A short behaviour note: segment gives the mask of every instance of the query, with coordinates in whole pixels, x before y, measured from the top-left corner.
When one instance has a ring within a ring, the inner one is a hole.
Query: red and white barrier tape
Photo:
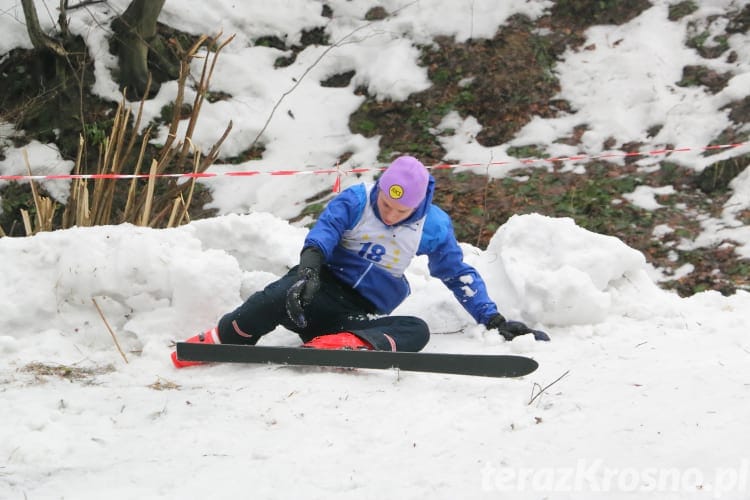
[[[260,175],[278,176],[336,174],[336,178],[333,191],[338,192],[342,175],[346,175],[384,170],[384,167],[367,167],[348,169],[334,168],[310,170],[231,171],[220,173],[203,173],[127,174],[59,174],[37,175],[0,175],[0,181],[17,181],[78,180],[123,179],[174,178],[193,178],[202,179],[220,177],[250,177]],[[502,161],[448,164],[439,164],[426,167],[433,170],[460,168],[472,168],[519,164],[520,165],[529,165],[537,163],[548,163],[619,158],[626,158],[667,155],[672,153],[691,152],[697,151],[702,152],[738,148],[743,146],[750,145],[750,141],[739,143],[668,149],[657,149],[644,152],[626,152],[618,151],[592,155],[585,154],[561,157],[514,159]]]

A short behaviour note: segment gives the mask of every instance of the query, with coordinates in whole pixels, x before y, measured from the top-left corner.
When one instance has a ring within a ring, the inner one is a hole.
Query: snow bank
[[[232,215],[197,221],[177,229],[156,230],[128,225],[73,229],[41,234],[28,238],[5,238],[0,241],[0,261],[10,263],[0,279],[0,302],[4,313],[0,319],[0,330],[17,339],[39,331],[39,324],[57,329],[91,347],[111,349],[111,340],[104,334],[101,320],[92,320],[93,299],[100,303],[112,326],[139,347],[156,339],[161,344],[213,325],[220,316],[296,264],[306,231],[266,213],[246,215]],[[571,219],[557,219],[536,215],[513,216],[496,234],[485,252],[464,244],[466,259],[480,270],[503,314],[547,327],[597,323],[631,303],[637,293],[664,294],[646,277],[644,257],[617,239],[592,233],[576,226]],[[454,331],[475,325],[440,281],[430,278],[426,258],[419,258],[408,272],[414,293],[397,312],[425,317],[435,331]]]
[[[479,265],[497,301],[530,322],[559,326],[596,323],[601,321],[616,308],[623,287],[635,283],[653,293],[657,288],[649,279],[645,271],[647,264],[643,255],[616,238],[591,232],[580,227],[570,218],[552,218],[536,214],[512,216],[496,233],[490,241],[483,264]]]
[[[114,330],[120,333],[127,348],[140,349],[153,339],[162,350],[170,338],[180,338],[215,323],[219,316],[239,304],[243,298],[284,272],[296,262],[304,231],[268,214],[255,214],[244,216],[230,216],[195,222],[182,228],[158,230],[127,225],[72,229],[40,234],[27,238],[4,238],[0,240],[0,262],[4,262],[0,285],[0,331],[7,335],[0,349],[15,350],[15,342],[36,343],[40,330],[54,329],[73,342],[91,349],[112,351],[112,342],[96,312],[92,299],[97,301]]]

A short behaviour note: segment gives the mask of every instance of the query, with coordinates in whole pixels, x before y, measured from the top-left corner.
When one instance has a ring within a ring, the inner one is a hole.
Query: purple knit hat
[[[379,188],[389,199],[393,200],[402,205],[412,208],[417,208],[426,196],[429,179],[429,174],[427,170],[421,162],[412,156],[402,156],[393,161],[379,180]]]

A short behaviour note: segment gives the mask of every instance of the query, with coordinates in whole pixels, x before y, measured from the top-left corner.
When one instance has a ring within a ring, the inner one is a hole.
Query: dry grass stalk
[[[79,215],[80,211],[79,205],[82,190],[80,186],[86,182],[81,179],[75,179],[71,182],[69,198],[63,213],[61,225],[64,229],[75,225],[82,226]],[[80,169],[85,142],[83,136],[79,134],[79,139],[77,155],[73,173],[76,175],[80,174]],[[85,199],[86,206],[88,206],[88,199]]]
[[[221,33],[216,38],[212,39],[210,47],[208,47],[203,66],[201,76],[194,101],[191,115],[188,124],[179,161],[179,164],[183,164],[187,156],[190,146],[189,140],[192,138],[202,106],[208,92],[209,83],[214,71],[217,60],[223,48],[233,40],[235,35],[229,37],[221,43],[217,45],[217,40]],[[191,49],[192,53],[188,57],[194,57],[199,47],[195,45]],[[208,57],[208,52],[213,52],[213,57]],[[210,67],[209,60],[211,61]]]
[[[205,63],[201,79],[198,85],[199,91],[189,121],[186,134],[178,144],[174,146],[177,130],[181,116],[180,111],[184,99],[185,87],[189,73],[190,61],[208,38],[203,36],[187,51],[182,53],[177,97],[174,104],[172,121],[166,142],[159,156],[158,165],[156,175],[160,175],[171,169],[182,171],[187,158],[185,151],[195,150],[191,138],[213,71],[213,67],[221,49],[231,41],[233,37],[217,45],[215,39],[211,41],[216,51],[212,59],[212,66]],[[136,205],[136,209],[142,213],[147,199],[151,199],[152,205],[150,213],[154,214],[149,223],[153,227],[167,223],[173,207],[173,199],[178,198],[186,198],[185,194],[189,192],[184,212],[187,213],[195,186],[195,178],[187,183],[180,184],[176,179],[169,179],[167,188],[162,192],[157,200],[153,200],[147,192],[142,194]],[[193,173],[202,173],[214,162],[218,155],[220,147],[232,129],[231,120],[220,138],[211,148],[210,153],[199,163],[193,165]],[[175,162],[175,157],[179,151],[179,158]],[[185,215],[178,220],[186,220]]]
[[[57,204],[51,198],[40,196],[38,201],[37,210],[37,220],[40,222],[37,231],[51,231],[53,227],[54,216],[57,208]]]
[[[152,158],[148,152],[152,130],[150,125],[142,135],[139,131],[146,97],[141,100],[135,117],[123,98],[118,104],[109,133],[99,147],[97,162],[94,171],[106,178],[88,179],[72,179],[69,197],[60,221],[60,227],[89,226],[128,222],[144,226],[177,226],[189,221],[189,210],[194,196],[197,178],[193,177],[187,182],[181,182],[176,178],[169,178],[165,187],[157,191],[156,180],[163,180],[162,174],[169,172],[183,173],[190,160],[193,174],[203,173],[217,159],[220,147],[229,135],[233,125],[230,121],[222,135],[203,157],[191,140],[203,105],[208,95],[209,84],[221,50],[233,40],[233,35],[222,41],[217,37],[202,36],[185,52],[175,41],[180,57],[180,75],[178,81],[178,93],[174,103],[166,142]],[[26,234],[53,229],[56,206],[52,200],[41,197],[33,180],[30,185],[36,208],[36,217],[32,218],[28,211],[21,211]],[[184,136],[178,141],[177,133],[181,120],[185,93],[190,77],[190,64],[204,45],[207,52]],[[140,175],[144,161],[150,161],[148,181],[144,189],[140,178],[133,177],[126,192],[118,189],[118,175],[131,172],[136,176]],[[86,141],[81,135],[73,175],[83,175]],[[135,163],[132,158],[136,143],[140,139],[140,148]],[[0,236],[6,235],[0,227]]]
[[[24,226],[25,231],[27,236],[29,236],[33,234],[33,225],[32,225],[28,211],[24,209],[21,209],[21,214]]]
[[[22,209],[22,216],[27,236],[33,234],[39,231],[48,231],[52,230],[54,215],[57,207],[54,201],[49,198],[40,195],[34,181],[30,179],[30,184],[33,198],[36,210],[36,227],[34,227],[27,211]],[[29,177],[32,173],[27,151],[25,148],[22,152]]]
[[[98,173],[116,175],[122,172],[121,152],[127,127],[130,110],[125,105],[123,98],[118,105],[109,137],[104,142],[103,162],[99,164]],[[92,207],[94,211],[93,222],[97,225],[110,223],[112,207],[117,179],[97,179],[94,183],[94,196]]]
[[[184,101],[184,97],[187,80],[190,74],[190,61],[197,51],[205,42],[209,38],[203,34],[186,53],[176,40],[173,42],[181,56],[178,83],[178,89],[173,108],[173,114],[166,141],[161,153],[159,160],[159,165],[165,165],[177,135],[177,131],[181,117],[181,111]]]
[[[147,386],[148,387],[154,390],[160,391],[167,390],[175,390],[180,389],[181,386],[171,381],[166,380],[161,378],[162,377],[157,377],[157,381]]]
[[[176,226],[175,221],[176,223],[177,215],[181,206],[185,201],[180,197],[174,199],[172,207],[170,214],[169,220],[166,227],[171,228]]]
[[[152,83],[151,75],[149,72],[148,76],[146,88],[144,93],[144,97],[140,100],[137,113],[132,128],[132,132],[128,144],[122,157],[126,160],[129,158],[135,145],[138,136],[138,132],[142,119],[143,110],[145,103],[145,96],[150,95],[150,90]],[[147,136],[150,132],[151,128],[150,125],[147,129]],[[147,142],[146,138],[144,137],[143,141]],[[144,149],[142,141],[142,150]]]
[[[91,300],[98,312],[101,318],[109,332],[112,337],[116,347],[122,357],[126,363],[128,363],[128,359],[120,346],[119,342],[114,332],[110,326],[108,322],[96,300],[92,296]]]
[[[76,186],[77,198],[75,208],[76,209],[75,216],[75,225],[82,227],[88,227],[92,226],[91,211],[89,205],[89,193],[87,180],[79,179]]]
[[[114,367],[110,365],[89,368],[58,364],[48,364],[37,362],[33,362],[21,367],[19,371],[33,374],[38,383],[45,383],[45,377],[55,376],[72,381],[85,381],[99,375],[110,373],[114,371]]]
[[[154,159],[151,164],[151,169],[150,169],[144,208],[141,216],[139,225],[144,226],[148,226],[153,202],[154,191],[156,176],[158,165],[157,161]]]
[[[123,214],[122,219],[123,222],[129,222],[134,219],[133,212],[136,204],[135,201],[138,184],[138,178],[134,177],[131,181]],[[150,136],[152,127],[150,125],[146,130],[143,137],[141,146],[133,174],[137,176],[140,174],[143,161]]]
[[[188,192],[187,201],[183,198],[181,193],[175,198],[169,220],[166,227],[175,227],[181,225],[184,221],[189,222],[189,215],[188,210],[191,203],[194,192],[196,177],[192,177],[189,182],[190,188]],[[195,156],[193,173],[196,173],[200,167],[200,152],[198,151]],[[182,209],[180,213],[180,208]]]
[[[183,206],[184,208],[182,214],[177,222],[177,226],[181,224],[183,220],[189,219],[188,209],[191,204],[194,192],[197,177],[192,177],[189,182],[190,187],[188,194],[187,201],[183,201]],[[193,173],[195,174],[201,171],[201,157],[200,150],[196,149],[194,157],[194,166]]]

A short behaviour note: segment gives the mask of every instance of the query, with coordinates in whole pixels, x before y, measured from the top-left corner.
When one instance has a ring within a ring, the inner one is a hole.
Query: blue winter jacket
[[[370,203],[378,219],[380,219],[376,201],[379,189],[375,185],[367,200],[367,185],[359,184],[346,189],[329,203],[305,239],[304,247],[315,246],[323,253],[326,265],[332,273],[347,285],[352,287],[373,304],[380,314],[390,314],[411,292],[406,276],[397,277],[378,267],[374,266],[364,257],[342,247],[339,243],[344,231],[354,228],[362,215],[366,203]],[[450,217],[441,209],[432,203],[435,180],[430,176],[426,198],[410,217],[397,225],[407,224],[417,221],[426,216],[417,255],[427,255],[430,274],[439,279],[449,288],[460,303],[478,323],[484,324],[498,312],[496,304],[489,298],[484,281],[475,268],[463,262],[463,253],[456,240]]]

